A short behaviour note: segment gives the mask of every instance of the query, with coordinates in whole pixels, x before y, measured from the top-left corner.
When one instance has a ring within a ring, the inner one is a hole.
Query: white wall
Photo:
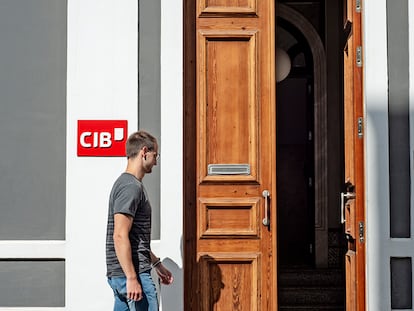
[[[128,120],[129,132],[137,131],[137,79],[138,75],[137,50],[137,1],[97,0],[68,0],[68,64],[67,97],[67,224],[66,248],[66,310],[112,310],[113,298],[105,276],[105,239],[108,195],[113,181],[125,168],[126,162],[125,158],[96,158],[76,156],[77,120],[98,119]],[[182,205],[183,199],[182,178],[182,0],[162,0],[161,49],[161,144],[160,149],[162,153],[161,190],[161,241],[153,241],[153,249],[175,275],[174,285],[160,289],[162,304],[167,305],[169,311],[183,310],[182,239]]]
[[[183,311],[183,259],[182,248],[183,226],[183,148],[183,93],[183,48],[182,28],[183,22],[183,7],[182,0],[161,0],[161,138],[162,144],[161,199],[161,242],[160,256],[167,259],[165,263],[175,275],[175,283],[168,287],[164,286],[161,291],[162,304],[169,307],[164,309],[170,311]]]
[[[380,258],[385,256],[380,245],[387,240],[385,229],[388,223],[384,216],[388,211],[388,179],[388,118],[387,113],[388,109],[387,94],[388,83],[387,76],[386,0],[365,0],[363,10],[364,18],[363,22],[364,56],[364,82],[366,118],[366,166],[367,220],[366,224],[367,236],[367,298],[368,310],[387,310],[382,307],[390,305],[389,288],[389,267],[385,267]]]
[[[414,239],[390,239],[389,194],[389,186],[388,101],[387,38],[387,23],[386,0],[367,0],[363,2],[364,56],[364,73],[366,121],[366,180],[367,202],[367,296],[367,310],[391,310],[390,257],[414,257]],[[414,25],[410,24],[410,77],[414,77]],[[414,79],[410,78],[410,108],[411,132],[413,131]],[[410,13],[409,21],[414,21],[414,2],[408,0]],[[411,133],[411,154],[413,152],[414,139]],[[411,218],[411,235],[413,231],[413,212]]]
[[[66,277],[66,310],[112,310],[113,302],[112,292],[106,282],[105,247],[106,222],[109,191],[115,178],[125,169],[126,162],[124,158],[76,157],[77,120],[94,119],[128,120],[129,132],[136,131],[137,118],[137,1],[95,0],[68,0],[68,30],[67,117],[67,180]]]

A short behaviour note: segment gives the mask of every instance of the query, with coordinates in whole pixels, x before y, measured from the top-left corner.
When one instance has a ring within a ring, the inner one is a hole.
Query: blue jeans
[[[143,294],[143,298],[139,301],[135,301],[127,298],[126,281],[126,277],[118,277],[108,278],[108,282],[112,289],[114,293],[115,300],[114,307],[114,311],[159,311],[158,303],[157,292],[153,281],[151,276],[150,271],[146,271],[139,274],[139,280],[142,288]]]

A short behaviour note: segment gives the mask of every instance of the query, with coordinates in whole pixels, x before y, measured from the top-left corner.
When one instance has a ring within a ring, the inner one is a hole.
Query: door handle
[[[264,208],[264,217],[262,221],[262,223],[264,226],[268,226],[270,225],[269,212],[269,207],[270,193],[268,190],[264,190],[262,193],[262,197],[263,196],[265,201]]]
[[[346,219],[345,218],[345,205],[347,201],[351,199],[355,199],[356,196],[354,192],[345,192],[347,193],[341,192],[341,223],[345,223]]]

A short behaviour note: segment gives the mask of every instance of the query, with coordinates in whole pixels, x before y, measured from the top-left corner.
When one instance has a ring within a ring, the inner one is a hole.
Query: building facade
[[[102,129],[93,127],[81,133],[80,123],[90,126],[95,121],[127,121],[123,136],[143,127],[159,137],[161,162],[145,180],[153,206],[153,249],[175,275],[174,285],[159,287],[162,310],[241,310],[282,310],[290,288],[282,289],[281,272],[294,269],[339,271],[342,286],[338,294],[348,298],[331,303],[348,310],[413,310],[413,202],[412,193],[414,74],[414,3],[408,0],[302,1],[161,0],[157,1],[71,0],[0,0],[0,126],[2,130],[0,154],[0,310],[112,310],[113,297],[105,276],[105,238],[108,196],[113,182],[126,166],[125,157],[108,154]],[[289,56],[288,76],[277,76],[282,68],[281,49]],[[295,300],[307,303],[303,291]],[[349,173],[350,162],[355,175]]]

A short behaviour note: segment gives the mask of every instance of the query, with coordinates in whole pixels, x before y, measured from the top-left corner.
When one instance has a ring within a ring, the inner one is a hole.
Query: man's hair
[[[126,143],[126,155],[128,159],[131,158],[135,158],[138,154],[141,149],[146,146],[150,151],[155,150],[156,144],[157,146],[157,142],[156,138],[147,132],[140,130],[130,135]]]

